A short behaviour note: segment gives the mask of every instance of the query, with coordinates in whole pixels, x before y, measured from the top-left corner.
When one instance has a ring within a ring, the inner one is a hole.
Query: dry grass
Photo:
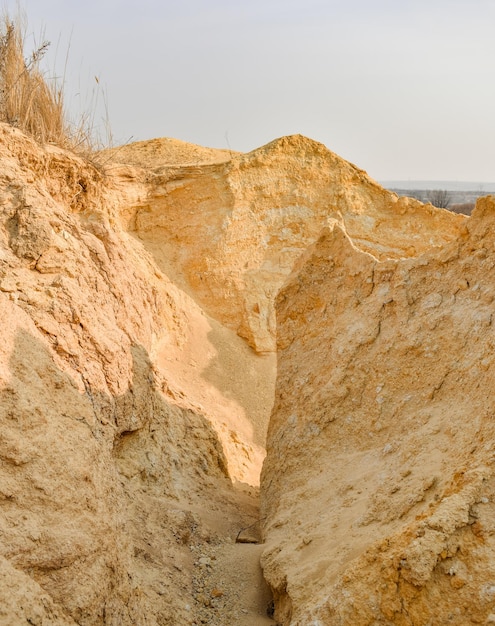
[[[88,114],[83,116],[77,124],[70,124],[67,120],[64,107],[63,90],[58,79],[48,77],[40,68],[40,63],[50,44],[45,40],[27,58],[25,54],[26,29],[22,17],[14,19],[5,14],[0,20],[0,120],[17,127],[41,143],[52,143],[88,156],[96,150],[92,129],[92,116]]]

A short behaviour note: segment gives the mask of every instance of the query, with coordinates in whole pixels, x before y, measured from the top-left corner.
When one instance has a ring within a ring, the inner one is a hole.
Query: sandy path
[[[275,625],[274,621],[266,614],[271,601],[271,595],[262,575],[260,560],[263,544],[239,544],[230,540],[214,545],[203,547],[195,560],[194,590],[196,602],[196,625],[209,624],[217,626],[262,626]]]

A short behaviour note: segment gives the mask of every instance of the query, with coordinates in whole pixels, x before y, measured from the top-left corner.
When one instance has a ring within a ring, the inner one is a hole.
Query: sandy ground
[[[188,545],[188,557],[181,563],[192,582],[192,602],[190,606],[191,626],[207,624],[214,626],[265,626],[277,624],[268,616],[273,603],[271,593],[263,577],[260,562],[261,554],[265,546],[261,542],[259,511],[259,494],[256,488],[238,485],[234,492],[225,493],[225,499],[220,498],[219,503],[190,509],[195,516],[201,516],[202,529],[192,535]]]
[[[194,587],[194,596],[196,601],[195,614],[196,624],[210,624],[218,626],[264,626],[275,623],[268,615],[271,604],[271,596],[262,575],[260,558],[264,545],[236,543],[230,540],[205,548],[198,552],[195,560]]]

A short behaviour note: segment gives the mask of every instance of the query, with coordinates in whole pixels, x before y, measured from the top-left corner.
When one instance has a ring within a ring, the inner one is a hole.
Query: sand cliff
[[[451,243],[411,259],[380,260],[358,249],[341,227],[328,228],[307,252],[299,270],[289,280],[277,299],[279,360],[276,399],[270,424],[261,493],[267,544],[263,558],[264,571],[277,596],[277,618],[284,624],[301,625],[393,624],[402,625],[491,623],[494,619],[494,479],[493,362],[494,240],[495,200],[488,198],[481,200],[463,232]]]

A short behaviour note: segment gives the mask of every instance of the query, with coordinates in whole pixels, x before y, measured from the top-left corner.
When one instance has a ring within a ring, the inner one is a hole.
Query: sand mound
[[[219,163],[227,161],[236,153],[228,150],[208,148],[171,138],[157,138],[153,139],[135,142],[100,152],[99,157],[103,162],[116,162],[154,170],[165,166],[188,165],[198,165],[210,163]]]

